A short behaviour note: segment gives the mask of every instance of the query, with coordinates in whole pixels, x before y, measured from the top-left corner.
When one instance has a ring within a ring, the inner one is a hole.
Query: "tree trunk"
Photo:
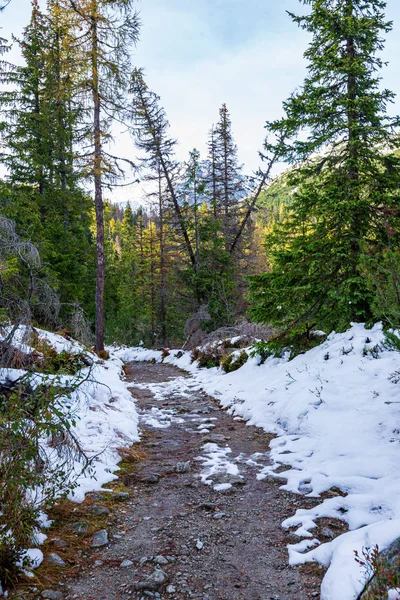
[[[159,211],[160,229],[159,233],[160,245],[160,307],[161,341],[162,345],[165,346],[167,342],[166,317],[166,293],[165,260],[164,233],[164,216],[162,196],[162,178],[161,171],[159,168],[158,178],[159,176],[159,188],[158,192],[159,200]]]
[[[99,90],[98,55],[98,22],[97,1],[93,0],[93,10],[91,19],[92,23],[92,91],[94,115],[94,180],[95,194],[94,198],[96,219],[96,264],[97,268],[96,287],[96,304],[95,351],[99,352],[104,350],[104,297],[105,275],[104,242],[104,216],[103,209],[102,176],[101,177],[102,163],[101,124],[101,110]]]

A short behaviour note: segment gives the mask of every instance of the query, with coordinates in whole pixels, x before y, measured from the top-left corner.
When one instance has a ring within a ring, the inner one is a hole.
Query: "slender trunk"
[[[211,132],[211,148],[212,170],[212,201],[214,216],[215,219],[217,219],[217,192],[216,169],[216,163],[215,148],[214,127]]]
[[[279,150],[277,149],[276,153],[272,156],[270,160],[266,171],[263,173],[255,194],[252,200],[249,204],[245,214],[242,220],[231,245],[229,250],[230,254],[233,254],[242,236],[246,226],[250,218],[251,214],[255,208],[259,197],[266,183],[270,178],[271,171],[276,161]],[[280,143],[283,143],[284,139],[282,136]]]
[[[152,132],[156,154],[163,173],[166,180],[168,189],[170,194],[181,231],[184,238],[186,248],[193,268],[195,267],[196,262],[195,257],[188,233],[186,225],[171,178],[169,170],[167,166],[162,152],[159,146],[159,143],[155,134],[154,125],[149,115],[145,98],[144,98],[142,94],[140,100],[145,112],[145,116],[150,133]]]
[[[352,238],[350,244],[355,270],[357,267],[358,259],[360,252],[360,239],[362,235],[364,216],[363,209],[359,207],[359,189],[357,183],[359,179],[359,171],[358,164],[359,160],[358,151],[358,119],[356,102],[357,100],[357,85],[354,67],[356,56],[356,51],[355,40],[353,36],[349,36],[346,41],[346,53],[348,62],[347,95],[348,153],[349,157],[347,171],[349,183],[349,192],[351,201],[353,205],[351,209],[352,211],[351,217]],[[353,16],[353,0],[346,0],[346,12],[349,19]]]
[[[194,197],[194,215],[195,237],[195,270],[197,274],[199,270],[199,230],[198,207],[197,183],[197,170],[195,165],[194,170],[194,187],[193,191]]]
[[[158,179],[159,177],[159,212],[160,228],[159,232],[160,248],[160,310],[161,332],[161,342],[163,346],[167,344],[166,317],[166,284],[165,259],[164,236],[164,216],[162,196],[162,185],[161,172],[159,168]]]
[[[149,234],[150,256],[150,279],[151,283],[150,287],[151,293],[151,332],[152,344],[153,346],[156,337],[155,324],[155,315],[156,311],[155,304],[155,270],[153,246],[153,230],[152,223],[150,220],[149,227]]]
[[[102,167],[101,121],[101,110],[99,90],[98,53],[98,23],[97,0],[93,0],[93,10],[91,19],[92,39],[92,91],[94,114],[93,128],[94,136],[94,180],[95,194],[94,198],[96,219],[96,263],[97,267],[96,290],[96,319],[95,346],[96,352],[104,351],[104,297],[105,275],[104,242],[104,217],[103,208],[102,177],[101,173]]]

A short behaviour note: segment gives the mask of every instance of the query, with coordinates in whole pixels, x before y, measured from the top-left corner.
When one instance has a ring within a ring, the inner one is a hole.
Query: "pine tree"
[[[297,163],[287,181],[296,190],[289,218],[268,237],[266,244],[271,271],[254,278],[252,284],[253,314],[257,319],[296,331],[308,331],[314,326],[328,329],[346,327],[351,320],[367,320],[371,315],[371,298],[359,269],[363,242],[378,244],[385,238],[384,211],[396,203],[395,196],[399,181],[399,160],[392,151],[397,145],[397,138],[393,134],[397,119],[388,119],[386,112],[387,106],[393,99],[393,93],[380,87],[379,72],[383,65],[379,55],[384,43],[381,36],[392,29],[384,16],[385,1],[380,0],[303,0],[303,4],[311,5],[311,12],[305,16],[291,16],[295,22],[312,34],[312,41],[305,55],[308,60],[308,75],[301,90],[293,95],[284,103],[285,117],[267,125],[271,131],[291,139],[282,145],[279,154],[283,159]]]

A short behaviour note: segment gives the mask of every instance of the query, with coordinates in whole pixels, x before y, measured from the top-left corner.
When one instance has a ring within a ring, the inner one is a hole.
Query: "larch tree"
[[[78,67],[85,75],[82,79],[80,90],[90,104],[90,119],[86,134],[91,150],[84,153],[86,161],[86,169],[94,184],[94,200],[96,219],[96,257],[97,267],[96,290],[96,340],[95,345],[97,353],[104,350],[104,296],[105,276],[104,233],[104,206],[103,193],[105,185],[115,183],[116,179],[123,174],[120,160],[110,153],[107,143],[111,141],[111,128],[114,121],[124,122],[126,115],[126,93],[129,87],[130,63],[130,50],[138,39],[139,25],[138,15],[134,9],[134,0],[63,0],[64,9],[71,8],[77,17],[76,28],[76,40],[80,47],[81,55]]]
[[[259,320],[282,327],[293,332],[308,332],[315,326],[329,330],[347,327],[350,321],[368,320],[371,316],[371,298],[359,268],[364,243],[380,244],[385,237],[385,213],[396,205],[399,180],[399,160],[393,150],[399,145],[394,131],[399,119],[387,117],[387,107],[394,97],[392,92],[381,87],[383,36],[392,29],[384,14],[386,2],[381,0],[300,0],[311,9],[306,16],[290,15],[294,21],[311,34],[312,40],[305,54],[308,64],[308,74],[301,89],[284,102],[285,117],[267,125],[278,136],[289,136],[279,151],[280,158],[296,164],[287,180],[295,191],[289,217],[267,238],[266,245],[271,270],[252,279],[253,316]]]

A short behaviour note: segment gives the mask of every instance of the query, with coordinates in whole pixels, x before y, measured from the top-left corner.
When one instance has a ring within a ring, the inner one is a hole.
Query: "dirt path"
[[[157,598],[176,600],[196,599],[203,600],[302,600],[319,597],[318,588],[320,576],[313,573],[313,568],[299,571],[288,566],[286,545],[291,539],[281,529],[281,521],[294,512],[298,503],[296,496],[280,491],[277,482],[258,481],[256,477],[263,465],[268,464],[268,438],[263,431],[250,427],[217,408],[215,401],[199,391],[190,391],[190,377],[182,387],[182,391],[158,400],[143,386],[151,382],[158,383],[182,376],[181,372],[171,366],[139,363],[127,366],[127,377],[137,386],[131,389],[141,412],[143,440],[139,447],[147,454],[138,464],[137,472],[124,480],[131,492],[130,500],[121,505],[114,527],[109,531],[110,543],[92,554],[90,562],[78,579],[67,585],[66,599],[107,600],[130,598]],[[205,484],[207,463],[211,485]]]

